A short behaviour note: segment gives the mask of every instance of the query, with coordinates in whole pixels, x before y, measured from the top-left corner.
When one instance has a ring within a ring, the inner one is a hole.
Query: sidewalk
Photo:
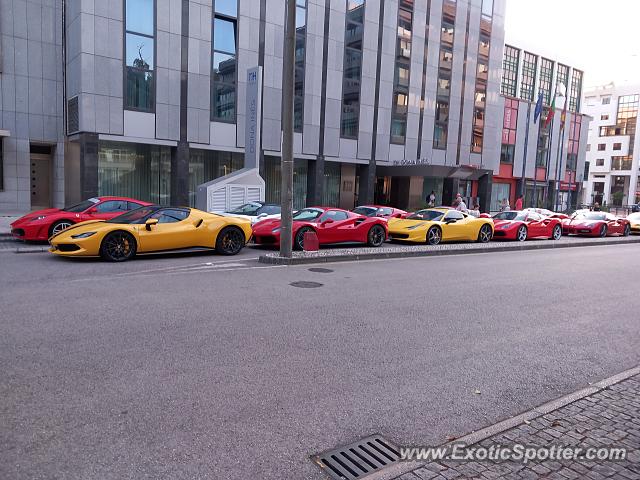
[[[9,213],[0,213],[0,237],[5,236],[10,236],[11,234],[10,224],[22,216],[24,214],[20,214],[11,212]]]
[[[602,479],[611,478],[627,480],[640,479],[640,374],[601,389],[578,400],[529,420],[524,416],[519,425],[496,434],[488,436],[476,443],[462,441],[474,447],[508,447],[518,444],[539,447],[561,446],[566,447],[598,448],[605,447],[626,448],[628,457],[624,460],[583,461],[579,460],[535,461],[527,463],[511,461],[446,461],[430,462],[419,468],[395,478],[401,480],[493,479],[497,478],[512,479]]]

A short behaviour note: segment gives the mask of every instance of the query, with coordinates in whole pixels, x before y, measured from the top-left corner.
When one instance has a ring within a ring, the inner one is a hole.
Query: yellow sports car
[[[223,255],[235,255],[243,248],[251,236],[252,230],[249,220],[221,216],[190,208],[149,206],[136,209],[106,221],[95,220],[78,223],[49,238],[50,251],[56,255],[72,257],[85,256],[99,256],[106,260],[115,262],[129,260],[138,253],[144,253],[193,248],[210,248]]]
[[[435,208],[417,211],[404,219],[389,219],[388,223],[389,239],[411,242],[427,243],[431,245],[436,245],[443,241],[476,241],[484,243],[489,242],[493,236],[494,228],[492,218],[477,218],[463,213],[454,209],[444,208]]]
[[[630,229],[631,233],[633,233],[640,234],[640,212],[636,212],[638,213],[633,213],[627,216],[627,218],[630,222]]]

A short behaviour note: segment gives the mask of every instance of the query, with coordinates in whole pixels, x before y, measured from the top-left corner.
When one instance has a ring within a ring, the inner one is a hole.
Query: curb
[[[469,446],[480,442],[495,435],[513,428],[523,423],[537,418],[606,389],[616,384],[640,374],[640,365],[602,380],[585,388],[550,401],[526,411],[520,414],[479,430],[475,431],[456,439],[437,446],[452,446],[458,444]],[[393,480],[399,476],[422,467],[432,462],[405,462],[391,467],[385,471],[366,477],[370,480]]]
[[[378,259],[408,258],[413,257],[439,256],[497,252],[535,250],[597,246],[603,246],[621,244],[635,244],[640,243],[640,238],[627,239],[614,239],[603,241],[584,241],[577,243],[538,242],[520,245],[485,248],[469,248],[433,250],[398,251],[376,253],[359,253],[340,255],[322,255],[310,254],[306,256],[287,258],[277,256],[263,255],[259,256],[259,262],[272,265],[300,265],[318,263],[343,262]]]

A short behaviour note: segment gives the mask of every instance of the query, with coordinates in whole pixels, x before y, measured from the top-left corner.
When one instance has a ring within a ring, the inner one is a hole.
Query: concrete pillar
[[[375,195],[376,179],[375,163],[371,162],[369,164],[361,166],[359,180],[359,190],[358,205],[362,205],[373,204]]]
[[[175,148],[172,148],[171,155],[171,181],[170,192],[171,204],[175,206],[187,206],[189,203],[189,144],[185,141],[180,141]]]
[[[478,195],[480,199],[480,211],[489,213],[491,204],[492,184],[492,174],[485,174],[479,178],[478,183]]]
[[[456,178],[445,178],[443,184],[442,204],[446,206],[452,206],[457,193],[463,193],[460,190],[460,180]]]
[[[307,185],[307,206],[320,205],[322,204],[324,185],[324,165],[325,163],[324,156],[320,155],[314,160],[308,160]]]

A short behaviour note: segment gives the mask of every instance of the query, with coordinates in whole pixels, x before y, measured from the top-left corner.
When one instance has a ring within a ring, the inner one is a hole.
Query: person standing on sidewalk
[[[455,208],[458,212],[459,211],[466,213],[467,211],[467,207],[460,193],[456,194]]]
[[[522,195],[519,195],[515,203],[515,210],[519,211],[522,210],[523,206],[523,200]]]

